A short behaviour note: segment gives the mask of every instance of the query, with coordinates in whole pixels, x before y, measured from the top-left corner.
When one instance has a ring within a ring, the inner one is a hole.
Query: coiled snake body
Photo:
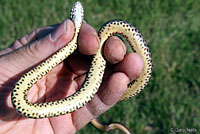
[[[143,58],[144,66],[141,75],[135,80],[128,85],[128,89],[120,100],[125,100],[135,95],[141,91],[148,82],[151,75],[152,68],[151,55],[146,43],[141,34],[135,27],[128,23],[124,21],[120,20],[114,20],[110,21],[103,25],[99,32],[100,43],[100,47],[97,52],[94,56],[85,81],[81,88],[77,92],[70,96],[62,99],[50,102],[38,103],[33,103],[29,102],[27,98],[28,90],[38,81],[51,70],[65,59],[76,50],[77,46],[77,39],[80,28],[82,24],[83,18],[83,8],[80,2],[76,2],[73,7],[71,11],[71,19],[74,23],[75,27],[75,32],[72,41],[53,55],[43,62],[23,75],[17,83],[12,91],[11,97],[12,103],[15,109],[21,114],[29,118],[44,118],[53,117],[70,113],[82,107],[88,103],[94,96],[98,90],[102,80],[106,63],[102,55],[102,51],[104,42],[111,36],[115,34],[119,34],[127,38],[128,41],[133,50]]]

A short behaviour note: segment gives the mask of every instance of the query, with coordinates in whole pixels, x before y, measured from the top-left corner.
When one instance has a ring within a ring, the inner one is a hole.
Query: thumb
[[[54,31],[43,38],[23,47],[1,57],[0,60],[0,64],[1,68],[5,68],[6,69],[9,65],[9,74],[11,74],[14,76],[25,71],[26,70],[36,65],[44,60],[61,48],[66,45],[67,45],[68,42],[70,42],[74,34],[74,27],[73,22],[69,20],[66,20],[58,26]]]

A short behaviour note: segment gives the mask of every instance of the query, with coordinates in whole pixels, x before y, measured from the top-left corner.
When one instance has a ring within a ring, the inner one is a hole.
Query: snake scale
[[[82,24],[84,12],[81,2],[76,2],[72,8],[70,17],[73,22],[75,26],[75,31],[74,36],[70,43],[69,43],[47,59],[23,75],[15,85],[12,91],[11,97],[12,103],[15,109],[21,114],[26,117],[31,118],[44,118],[53,117],[70,113],[82,107],[88,103],[94,96],[97,92],[100,86],[103,76],[106,65],[106,62],[102,54],[103,45],[108,38],[116,34],[120,34],[126,38],[134,52],[138,54],[142,57],[144,64],[143,69],[139,77],[133,81],[129,84],[127,90],[120,100],[120,101],[128,99],[133,96],[139,93],[145,86],[148,82],[151,76],[152,69],[152,65],[151,54],[146,42],[143,37],[141,33],[132,25],[124,21],[120,20],[113,20],[108,22],[103,25],[98,34],[100,41],[100,47],[97,52],[94,56],[85,80],[81,88],[75,93],[65,98],[58,100],[49,102],[37,103],[32,103],[28,100],[27,96],[29,89],[51,70],[65,59],[76,50],[77,46],[77,40],[80,28]]]

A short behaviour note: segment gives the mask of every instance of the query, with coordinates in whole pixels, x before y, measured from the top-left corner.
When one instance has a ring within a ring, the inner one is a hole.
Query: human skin
[[[117,103],[126,90],[128,83],[138,77],[143,67],[143,62],[141,57],[135,53],[126,54],[126,48],[123,42],[119,38],[114,36],[109,38],[105,44],[104,49],[104,55],[107,61],[107,65],[103,80],[98,92],[92,100],[85,106],[69,114],[51,118],[37,119],[32,119],[24,117],[18,114],[12,105],[11,100],[11,92],[15,84],[24,73],[51,55],[64,46],[73,38],[74,32],[74,26],[71,20],[66,20],[59,24],[37,29],[17,40],[10,46],[1,51],[0,52],[0,133],[7,134],[14,134],[18,133],[35,134],[42,133],[53,134],[74,133],[82,128],[86,125],[93,119],[97,117],[112,107]],[[78,39],[78,52],[69,56],[69,58],[57,66],[33,86],[28,93],[28,99],[32,102],[43,102],[61,99],[72,94],[80,88],[85,79],[91,60],[91,56],[95,54],[99,47],[99,38],[94,28],[83,22]]]

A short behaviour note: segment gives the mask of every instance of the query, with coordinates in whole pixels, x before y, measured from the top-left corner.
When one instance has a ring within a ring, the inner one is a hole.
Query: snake
[[[152,62],[150,50],[145,40],[142,35],[133,25],[122,20],[113,20],[109,21],[102,26],[98,32],[98,36],[100,40],[100,46],[97,52],[94,56],[89,69],[85,80],[80,89],[70,96],[62,99],[48,102],[35,103],[29,102],[27,95],[30,88],[35,84],[50,71],[64,60],[76,50],[78,45],[77,40],[84,16],[84,12],[82,4],[80,2],[76,2],[72,8],[70,14],[70,18],[73,22],[75,27],[74,35],[71,41],[47,59],[42,62],[25,73],[24,73],[16,83],[12,91],[11,96],[11,100],[14,107],[18,113],[28,118],[39,119],[59,116],[76,111],[87,104],[94,96],[97,92],[101,84],[105,68],[106,68],[106,60],[105,60],[102,52],[104,44],[108,38],[117,34],[121,35],[126,38],[133,51],[140,55],[143,60],[143,68],[140,76],[128,84],[128,88],[124,94],[120,99],[120,101],[126,100],[132,97],[140,92],[147,84],[151,76],[152,70]],[[94,126],[100,129],[105,131],[109,131],[113,129],[119,129],[126,133],[130,133],[124,126],[119,124],[115,123],[108,125],[104,125],[100,123],[97,119],[91,121]]]

